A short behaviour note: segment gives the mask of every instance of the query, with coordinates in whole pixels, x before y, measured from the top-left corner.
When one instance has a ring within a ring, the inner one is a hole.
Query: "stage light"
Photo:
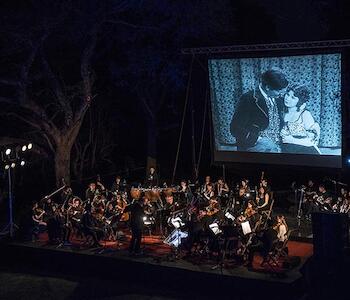
[[[29,151],[30,150],[33,148],[33,144],[31,143],[29,143],[27,147]]]
[[[22,147],[22,152],[25,152],[27,150],[27,146],[25,145],[23,146]]]
[[[10,167],[10,165],[5,165],[5,170],[8,170]]]
[[[11,168],[15,168],[16,164],[14,162],[11,164]]]
[[[20,163],[21,166],[24,166],[25,165],[25,161],[23,159]]]
[[[11,153],[11,149],[9,148],[7,149],[6,149],[5,153],[6,155],[10,155]]]
[[[348,164],[350,164],[350,158],[348,158],[347,161]]]

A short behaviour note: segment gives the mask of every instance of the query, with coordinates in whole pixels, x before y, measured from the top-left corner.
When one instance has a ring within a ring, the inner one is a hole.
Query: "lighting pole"
[[[9,217],[8,215],[9,222],[5,227],[0,233],[0,235],[8,235],[13,239],[15,229],[18,229],[18,226],[14,223],[13,212],[13,196],[12,177],[12,173],[11,169],[14,169],[18,164],[23,167],[26,163],[24,159],[20,157],[20,153],[21,154],[28,150],[32,149],[33,145],[34,144],[30,143],[21,147],[15,147],[15,155],[11,157],[12,150],[8,147],[5,151],[1,151],[1,155],[2,161],[5,165],[5,170],[7,171],[8,179],[8,203],[9,207],[8,211]]]

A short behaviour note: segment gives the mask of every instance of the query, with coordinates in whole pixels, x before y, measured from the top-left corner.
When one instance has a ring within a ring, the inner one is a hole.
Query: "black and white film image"
[[[211,93],[212,116],[214,129],[216,151],[235,151],[326,155],[341,156],[342,125],[341,110],[341,54],[318,55],[233,59],[212,59],[208,61]]]

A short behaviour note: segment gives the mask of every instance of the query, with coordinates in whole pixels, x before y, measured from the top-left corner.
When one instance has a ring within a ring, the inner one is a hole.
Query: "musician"
[[[350,212],[350,196],[348,192],[348,195],[343,201],[339,209],[339,212],[342,213],[349,214]]]
[[[105,209],[106,204],[105,206],[106,198],[104,196],[100,195],[96,195],[93,200],[91,204],[94,212],[97,212],[103,214]]]
[[[158,186],[159,182],[158,176],[154,167],[150,167],[149,171],[147,177],[146,175],[145,185],[147,188],[151,188],[157,186]]]
[[[61,196],[61,203],[64,204],[69,203],[70,201],[73,197],[73,192],[71,187],[67,186],[63,189]]]
[[[270,196],[269,194],[263,186],[262,185],[259,189],[258,194],[256,198],[256,202],[258,210],[261,212],[261,211],[265,211],[270,209]]]
[[[218,215],[220,214],[221,208],[218,200],[217,197],[213,196],[212,196],[209,201],[209,206],[206,207],[206,212],[207,216],[210,216],[212,220],[217,219],[222,217]]]
[[[278,215],[276,218],[276,224],[274,229],[277,231],[277,237],[279,241],[279,242],[283,243],[287,238],[288,226],[286,222],[285,217],[282,215]]]
[[[88,236],[92,237],[93,241],[92,247],[101,247],[99,240],[102,238],[103,234],[103,230],[97,226],[97,222],[95,218],[93,217],[92,212],[92,206],[88,203],[85,208],[85,212],[82,218],[82,224],[83,230],[86,236]]]
[[[47,223],[47,231],[50,245],[51,244],[59,244],[63,241],[68,243],[70,231],[66,230],[64,232],[64,226],[68,227],[69,226],[65,224],[68,222],[60,209],[59,210],[57,206],[58,205],[54,204],[51,206],[52,210],[52,215],[48,218]]]
[[[314,199],[317,201],[315,203],[317,207],[318,205],[318,209],[315,210],[325,210],[327,211],[331,210],[332,202],[332,198],[329,192],[328,192],[323,184],[320,184],[318,190],[317,194]]]
[[[348,192],[345,188],[341,188],[340,190],[340,194],[337,199],[336,203],[332,206],[332,210],[335,212],[339,212],[342,205],[346,200],[348,196]]]
[[[265,192],[269,194],[270,198],[271,196],[271,188],[269,184],[267,179],[266,178],[262,178],[260,183],[260,187],[263,187]]]
[[[227,184],[224,180],[223,178],[219,178],[217,183],[216,186],[217,189],[216,192],[221,205],[226,207],[229,194],[229,188]]]
[[[188,185],[187,181],[184,178],[180,183],[179,195],[181,204],[185,205],[189,204],[192,200],[193,195],[191,190],[189,186]]]
[[[144,199],[134,199],[132,203],[125,207],[124,212],[130,212],[130,223],[132,235],[129,248],[129,252],[131,255],[136,254],[141,254],[140,249],[142,237],[142,233],[144,225],[143,218],[145,216],[144,209]]]
[[[208,191],[207,190],[208,185],[212,185],[213,186],[211,181],[211,177],[210,176],[206,176],[205,179],[205,181],[201,188],[200,193],[203,194]]]
[[[48,219],[52,218],[54,214],[54,210],[53,206],[56,205],[52,200],[51,198],[45,198],[43,204],[43,210],[45,210],[44,221],[48,222]]]
[[[273,248],[275,244],[278,240],[277,236],[277,232],[274,226],[273,225],[273,221],[271,220],[267,220],[267,229],[266,229],[259,235],[257,235],[257,242],[251,246],[248,252],[248,256],[247,265],[248,268],[251,268],[255,253],[257,252],[261,254],[265,262],[266,257]]]
[[[122,187],[121,178],[120,176],[116,176],[115,180],[112,185],[111,190],[112,193],[115,194],[121,191],[122,191]]]
[[[215,196],[214,185],[212,183],[208,183],[206,186],[206,190],[203,194],[204,200],[208,202],[209,202],[210,199]]]
[[[91,182],[88,187],[88,188],[85,193],[85,199],[88,203],[92,203],[92,202],[94,198],[98,193],[97,186],[96,188],[96,183],[92,182]]]
[[[314,196],[317,195],[317,188],[313,180],[311,179],[309,179],[305,189],[304,199],[303,208],[304,213],[307,220],[311,220],[311,214],[314,210],[315,212],[315,205],[313,202]]]
[[[250,195],[250,188],[248,184],[249,183],[248,179],[243,178],[241,181],[238,188],[238,200],[236,204],[238,204],[238,211],[239,211],[243,212],[246,207],[248,199],[249,201]]]
[[[44,217],[45,211],[41,208],[39,206],[38,202],[34,202],[33,206],[32,207],[32,219],[33,223],[32,234],[32,240],[33,242],[37,240],[38,240],[39,233],[45,231],[47,224],[48,223],[44,222]]]
[[[82,229],[81,224],[82,217],[84,213],[84,208],[83,208],[81,199],[77,197],[74,197],[73,200],[72,205],[68,208],[67,212],[70,219],[71,224],[73,229],[74,229],[78,232],[76,233],[80,233],[81,229]]]

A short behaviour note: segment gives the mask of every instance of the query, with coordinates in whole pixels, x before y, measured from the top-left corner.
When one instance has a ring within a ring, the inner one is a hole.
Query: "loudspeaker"
[[[335,260],[342,259],[343,257],[345,247],[348,246],[349,238],[349,231],[348,216],[345,214],[334,213],[328,212],[317,212],[312,214],[313,243],[314,247],[314,257],[319,259],[328,260]]]

